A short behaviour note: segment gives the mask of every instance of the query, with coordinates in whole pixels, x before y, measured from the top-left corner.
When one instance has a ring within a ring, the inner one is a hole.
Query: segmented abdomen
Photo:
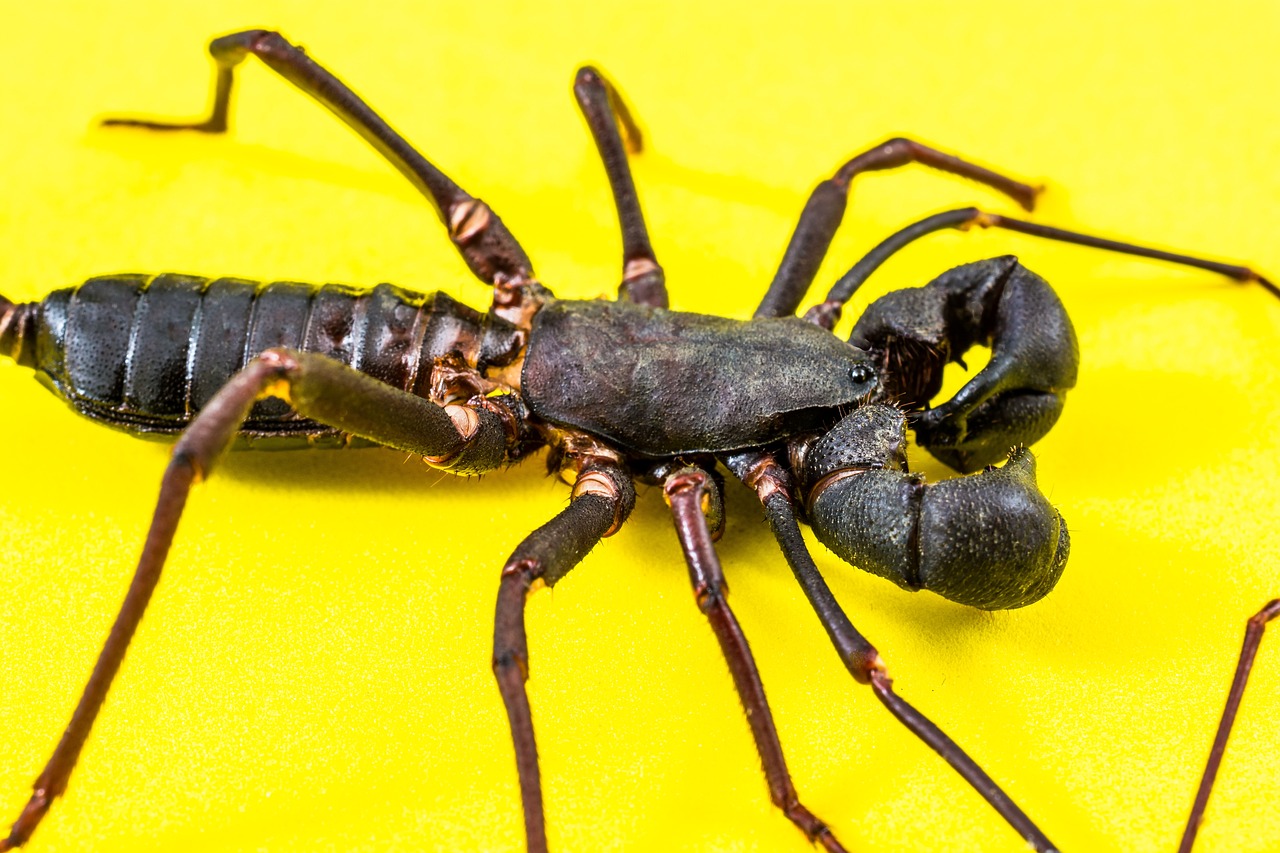
[[[138,433],[179,432],[239,368],[267,348],[281,346],[326,354],[397,388],[426,396],[432,360],[453,351],[478,367],[511,359],[519,345],[519,333],[502,319],[475,311],[442,293],[425,295],[383,283],[368,291],[335,284],[266,283],[230,278],[213,279],[179,274],[120,274],[93,278],[78,287],[54,291],[38,305],[35,365],[37,375],[85,416]],[[265,400],[257,404],[241,431],[254,436],[320,437],[334,432],[297,417],[282,400]]]

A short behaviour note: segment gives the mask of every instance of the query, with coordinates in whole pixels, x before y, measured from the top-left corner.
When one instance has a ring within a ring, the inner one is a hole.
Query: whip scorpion
[[[494,210],[461,188],[414,149],[344,84],[275,32],[249,30],[212,41],[216,70],[212,113],[198,124],[110,118],[106,125],[220,133],[227,129],[235,66],[253,54],[356,131],[429,199],[473,274],[492,289],[492,305],[482,313],[442,293],[423,294],[384,284],[371,289],[172,274],[102,275],[29,304],[0,299],[0,352],[25,367],[82,415],[131,433],[177,436],[134,580],[73,716],[0,851],[22,846],[63,791],[154,589],[190,490],[232,445],[346,446],[363,442],[403,450],[455,475],[480,475],[546,450],[548,467],[572,485],[570,504],[516,547],[498,581],[492,665],[511,726],[528,849],[546,850],[541,781],[528,698],[524,603],[533,590],[558,583],[592,548],[626,522],[636,500],[635,482],[656,486],[668,503],[698,607],[715,634],[747,716],[773,803],[810,839],[831,852],[845,849],[825,822],[806,807],[793,784],[748,642],[732,611],[714,544],[724,524],[722,493],[726,471],[753,491],[783,554],[852,679],[869,687],[894,717],[944,758],[1036,850],[1056,849],[1046,835],[957,743],[894,691],[885,660],[844,614],[810,556],[799,523],[842,559],[908,590],[927,590],[970,607],[997,611],[1030,605],[1050,592],[1069,561],[1070,527],[1037,486],[1031,445],[1052,429],[1076,380],[1079,354],[1072,323],[1049,283],[1010,255],[964,264],[923,285],[882,295],[856,320],[847,341],[832,333],[847,301],[887,258],[923,235],[947,228],[994,228],[1181,264],[1280,291],[1251,269],[1100,238],[967,207],[929,216],[889,236],[840,278],[822,301],[796,316],[844,214],[850,183],[860,174],[916,163],[986,184],[1032,210],[1035,187],[909,139],[895,138],[855,156],[814,189],[753,318],[743,321],[670,310],[664,273],[651,246],[626,157],[640,148],[640,132],[616,89],[591,66],[578,70],[574,91],[605,166],[621,225],[624,260],[617,300],[557,300]],[[1217,742],[1183,840],[1190,847],[1264,623],[1280,611],[1275,600],[1253,618]],[[990,360],[950,399],[937,403],[944,368],[974,347],[990,348]],[[965,476],[929,484],[906,466],[907,431],[921,448]]]

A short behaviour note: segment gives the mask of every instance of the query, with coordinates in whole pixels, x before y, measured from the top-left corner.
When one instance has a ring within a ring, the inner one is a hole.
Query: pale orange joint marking
[[[452,238],[458,243],[465,243],[489,226],[491,212],[488,206],[478,199],[469,199],[455,206],[450,212],[450,230]]]
[[[686,472],[673,477],[664,485],[664,499],[667,504],[671,505],[671,498],[675,493],[685,491],[689,489],[704,487],[706,481],[705,476],[700,472],[690,473]]]
[[[625,283],[639,278],[650,273],[661,270],[659,266],[652,260],[647,258],[636,258],[626,262],[624,269],[623,279]]]
[[[987,228],[994,227],[998,218],[982,211],[978,211],[973,218],[956,226],[956,230],[967,231],[972,227]]]
[[[604,472],[590,471],[576,478],[572,493],[573,498],[588,494],[596,495],[612,499],[618,497],[618,490],[612,480]]]
[[[469,407],[458,405],[448,405],[443,408],[451,419],[462,440],[468,442],[473,439],[479,429],[480,421],[478,414]]]
[[[617,532],[623,522],[620,515],[621,505],[618,501],[619,491],[613,480],[603,472],[597,471],[588,471],[577,478],[573,485],[572,500],[584,495],[594,495],[606,498],[615,504],[614,522],[602,537],[606,538]]]
[[[502,572],[503,577],[514,575],[528,574],[531,579],[538,577],[534,573],[538,566],[537,562],[532,560],[525,559],[510,563],[505,566]]]
[[[869,671],[881,674],[887,679],[888,675],[887,666],[876,650],[867,665]]]
[[[786,494],[780,471],[775,460],[766,457],[748,472],[744,482],[757,493],[758,498],[763,505],[769,498],[778,493]]]
[[[22,318],[24,305],[17,303],[8,303],[4,297],[0,295],[0,305],[6,305],[0,313],[0,339],[8,335],[13,335],[11,352],[5,354],[16,362],[22,353],[26,336],[26,331]]]
[[[476,412],[465,406],[451,404],[443,407],[445,411],[449,416],[462,442],[456,451],[440,456],[424,456],[423,458],[428,464],[438,467],[445,468],[463,452],[479,430],[480,420]]]

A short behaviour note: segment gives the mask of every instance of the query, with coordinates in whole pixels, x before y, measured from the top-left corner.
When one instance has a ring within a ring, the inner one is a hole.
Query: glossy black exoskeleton
[[[663,485],[699,605],[717,636],[748,716],[774,803],[811,839],[831,852],[843,849],[829,828],[802,805],[791,782],[754,660],[732,611],[713,543],[722,523],[721,467],[754,489],[786,558],[851,675],[959,772],[1037,851],[1054,849],[1048,839],[960,747],[894,692],[882,658],[842,612],[811,559],[797,524],[802,517],[842,559],[910,590],[928,590],[983,610],[1022,607],[1048,594],[1063,571],[1070,548],[1066,522],[1037,489],[1030,445],[1052,428],[1076,379],[1079,354],[1071,322],[1050,285],[1009,256],[965,264],[918,288],[894,291],[870,304],[845,342],[830,333],[847,299],[887,257],[919,236],[945,227],[996,227],[1178,263],[1277,288],[1248,269],[1100,239],[966,208],[931,216],[891,236],[855,266],[802,319],[795,316],[843,215],[850,181],[862,172],[920,163],[988,184],[1032,208],[1036,189],[907,139],[893,139],[854,158],[814,190],[755,318],[738,320],[669,310],[664,275],[652,251],[626,160],[626,145],[638,150],[638,131],[616,91],[593,68],[580,69],[574,89],[605,164],[623,231],[624,265],[618,301],[559,301],[538,281],[525,252],[491,209],[437,170],[343,84],[275,32],[250,31],[215,39],[214,112],[197,125],[114,119],[106,124],[210,132],[226,131],[234,68],[251,53],[324,105],[366,139],[430,199],[471,270],[494,290],[492,306],[482,313],[441,294],[418,294],[385,284],[371,289],[168,274],[102,276],[23,305],[0,298],[0,352],[27,367],[82,415],[142,435],[179,435],[135,578],[73,718],[0,852],[24,845],[67,781],[157,582],[189,490],[232,444],[343,446],[355,440],[401,449],[457,474],[478,474],[521,459],[540,447],[573,488],[570,506],[518,545],[499,584],[493,662],[515,745],[528,847],[546,850],[541,788],[528,699],[524,600],[532,589],[557,582],[598,542],[625,522],[635,501],[634,480]],[[930,485],[906,468],[907,429],[937,459],[969,476]],[[989,348],[991,358],[951,399],[937,403],[944,367],[975,347]],[[1255,618],[1259,626],[1280,609],[1274,602]]]

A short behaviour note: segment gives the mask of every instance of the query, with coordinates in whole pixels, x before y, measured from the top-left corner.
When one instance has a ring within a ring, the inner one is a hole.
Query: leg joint
[[[545,569],[541,562],[535,559],[523,558],[510,561],[504,567],[502,571],[502,578],[516,577],[522,580],[526,589],[530,588],[543,576]]]
[[[608,501],[613,508],[614,516],[613,522],[602,537],[612,536],[621,526],[629,516],[634,507],[636,498],[634,486],[627,474],[612,461],[588,459],[579,471],[573,486],[572,497],[573,501],[585,495],[595,495]]]
[[[500,417],[487,409],[477,409],[469,406],[449,405],[443,408],[450,418],[462,444],[453,452],[440,456],[428,456],[424,457],[429,464],[459,475],[477,475],[498,467],[506,457],[507,445],[507,432]]]
[[[727,582],[720,580],[700,583],[695,586],[694,591],[695,600],[701,612],[709,615],[712,611],[727,608],[727,602],[729,590]]]
[[[514,670],[518,672],[522,681],[528,681],[528,661],[526,656],[513,649],[506,649],[495,652],[491,665],[493,672],[500,678],[503,674]]]

